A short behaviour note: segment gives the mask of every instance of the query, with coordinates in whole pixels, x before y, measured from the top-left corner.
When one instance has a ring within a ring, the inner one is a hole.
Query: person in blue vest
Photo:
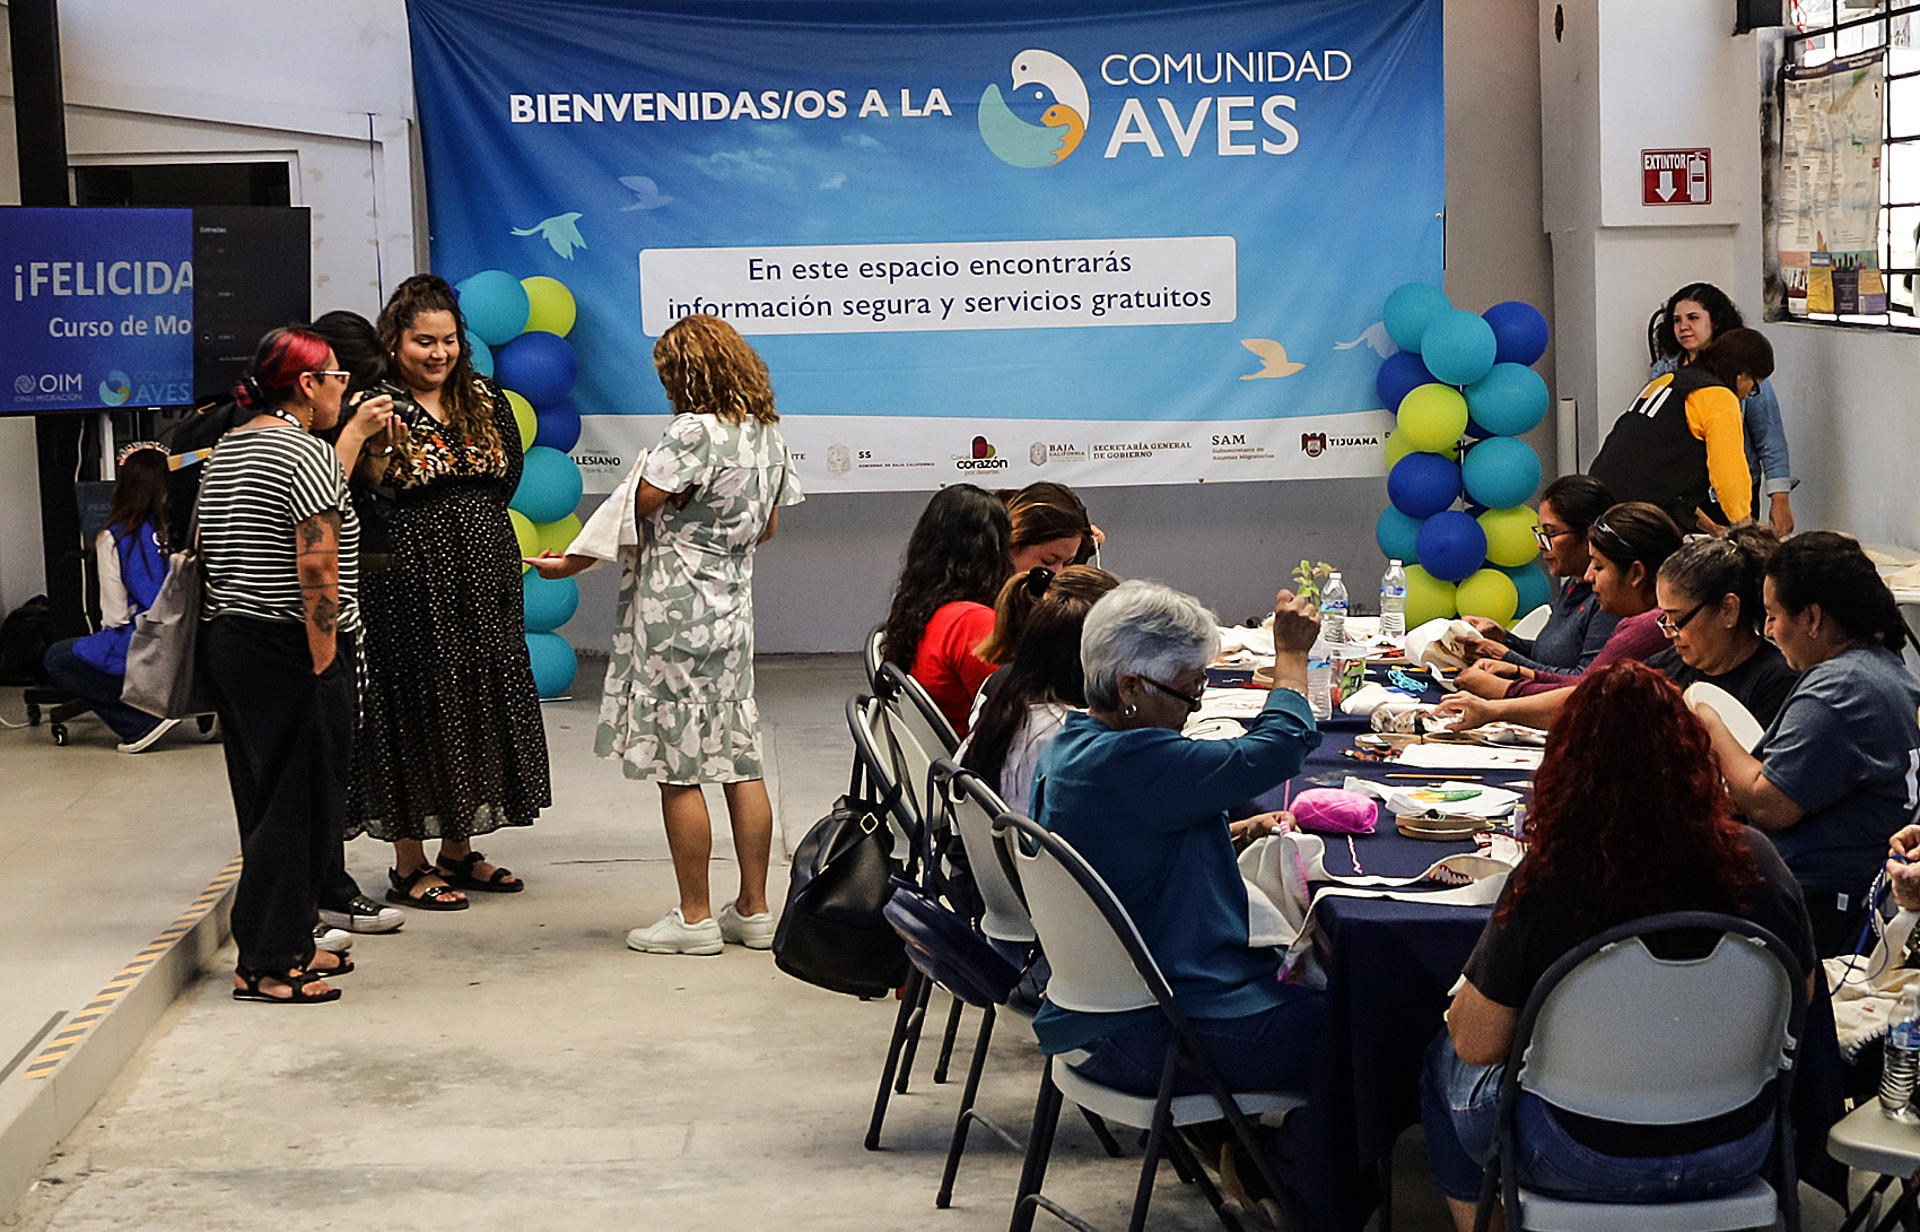
[[[119,738],[118,751],[131,754],[146,751],[180,720],[159,719],[120,702],[126,657],[135,617],[148,609],[158,593],[167,571],[167,530],[168,452],[155,442],[135,442],[120,451],[118,477],[110,499],[108,524],[96,538],[95,553],[101,612],[101,629],[85,637],[64,640],[49,646],[44,664],[50,684],[87,703]]]

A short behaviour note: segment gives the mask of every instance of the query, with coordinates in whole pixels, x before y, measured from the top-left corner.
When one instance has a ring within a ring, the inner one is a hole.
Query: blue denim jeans
[[[1700,1200],[1724,1195],[1741,1187],[1764,1167],[1772,1141],[1771,1121],[1735,1141],[1696,1152],[1670,1157],[1622,1157],[1599,1153],[1571,1138],[1541,1099],[1523,1093],[1516,1109],[1515,1133],[1518,1179],[1528,1189],[1557,1198],[1631,1203]],[[1492,1157],[1503,1066],[1471,1066],[1459,1058],[1445,1029],[1441,1031],[1428,1051],[1421,1084],[1421,1106],[1430,1164],[1437,1186],[1450,1198],[1471,1202],[1478,1197],[1484,1163]]]
[[[1285,999],[1280,1005],[1259,1013],[1233,1018],[1193,1018],[1189,1021],[1203,1052],[1231,1091],[1306,1090],[1321,1024],[1322,993],[1286,985],[1279,990]],[[1075,1071],[1100,1084],[1147,1097],[1157,1095],[1169,1034],[1166,1020],[1156,1012],[1149,1018],[1090,1044],[1088,1059],[1075,1067]],[[1184,1067],[1176,1077],[1175,1094],[1199,1094],[1207,1089],[1195,1074]]]
[[[100,719],[125,743],[137,741],[154,727],[160,720],[120,702],[122,679],[104,672],[81,659],[72,650],[77,639],[67,639],[51,644],[45,656],[44,665],[50,685],[87,703]]]

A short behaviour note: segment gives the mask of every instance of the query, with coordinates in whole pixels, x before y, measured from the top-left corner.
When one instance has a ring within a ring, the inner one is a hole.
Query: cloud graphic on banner
[[[583,215],[579,212],[570,212],[545,219],[529,228],[512,228],[511,233],[516,236],[540,235],[561,258],[572,261],[575,249],[585,249],[587,245],[576,224]]]
[[[1060,163],[1078,147],[1085,133],[1090,113],[1090,100],[1081,76],[1066,60],[1054,53],[1030,48],[1018,54],[1012,62],[1011,84],[1015,92],[1029,86],[1049,92],[1056,101],[1042,113],[1040,125],[1028,124],[1013,111],[997,83],[990,83],[982,93],[978,111],[978,126],[983,140],[995,155],[1012,166],[1034,168]]]
[[[1385,359],[1398,352],[1399,348],[1392,341],[1383,322],[1377,322],[1372,325],[1359,337],[1347,342],[1336,343],[1334,349],[1344,351],[1358,346],[1363,342],[1370,346],[1380,358]]]
[[[1242,346],[1263,360],[1263,367],[1260,371],[1241,375],[1240,380],[1288,377],[1302,370],[1307,365],[1289,360],[1285,347],[1277,341],[1263,338],[1241,339]]]
[[[619,182],[633,193],[637,200],[620,208],[621,212],[656,209],[672,202],[675,198],[663,194],[658,185],[651,177],[639,175],[619,177]]]
[[[849,177],[844,173],[834,173],[822,181],[819,186],[821,190],[836,190],[844,187]]]
[[[847,133],[843,139],[845,143],[863,149],[878,149],[882,147],[883,143],[873,136],[863,133]]]

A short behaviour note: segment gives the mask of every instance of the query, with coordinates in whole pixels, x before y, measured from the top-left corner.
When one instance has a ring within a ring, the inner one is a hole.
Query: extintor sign
[[[1712,201],[1711,148],[1648,150],[1642,150],[1643,204],[1651,206],[1676,205],[1708,205]]]

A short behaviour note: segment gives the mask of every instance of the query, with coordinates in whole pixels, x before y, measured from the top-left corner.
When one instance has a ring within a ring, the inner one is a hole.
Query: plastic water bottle
[[[1315,720],[1326,720],[1332,717],[1331,691],[1333,670],[1332,659],[1332,649],[1326,640],[1323,628],[1308,653],[1307,670],[1308,700]]]
[[[1345,623],[1349,610],[1349,599],[1339,572],[1333,572],[1320,595],[1321,634],[1338,655],[1347,640]]]
[[[1914,989],[1903,996],[1889,1015],[1889,1029],[1884,1049],[1883,1072],[1879,1097],[1883,1112],[1890,1118],[1911,1122],[1917,1119],[1910,1107],[1915,1085],[1916,1071],[1920,1069],[1920,989]]]
[[[1406,622],[1407,577],[1402,562],[1398,559],[1390,559],[1388,567],[1381,580],[1381,593],[1380,637],[1385,642],[1396,647],[1404,645]]]

